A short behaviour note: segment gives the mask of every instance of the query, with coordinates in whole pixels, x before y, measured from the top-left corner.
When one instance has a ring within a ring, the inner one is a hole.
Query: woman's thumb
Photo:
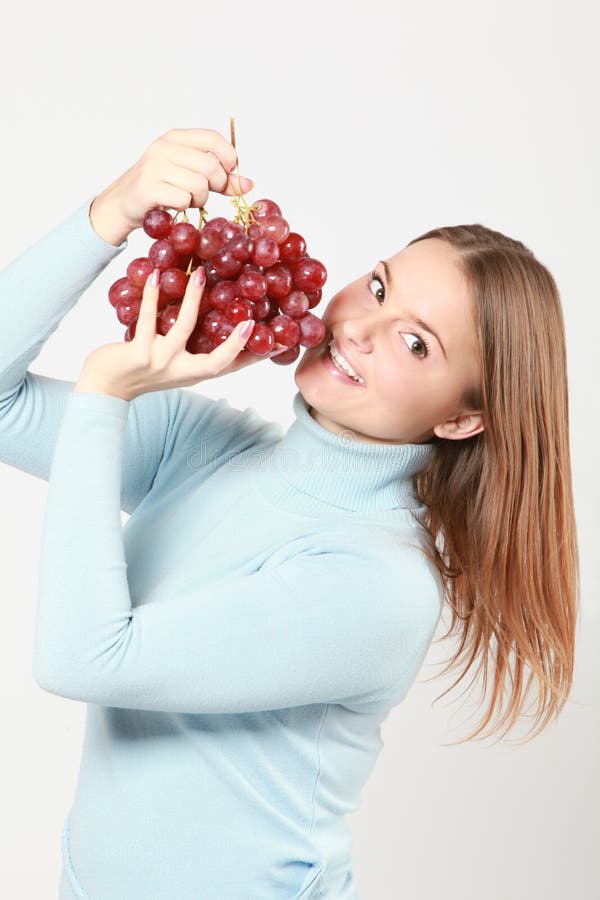
[[[245,193],[251,190],[254,186],[254,182],[250,179],[235,173],[229,173],[228,180],[226,187],[222,192],[224,195],[233,196],[236,194]]]

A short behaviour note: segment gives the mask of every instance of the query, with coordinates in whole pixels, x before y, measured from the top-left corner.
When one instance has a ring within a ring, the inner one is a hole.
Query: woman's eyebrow
[[[405,315],[435,338],[439,344],[446,359],[447,360],[446,352],[442,342],[433,328],[423,321],[415,316],[408,310]],[[387,285],[390,291],[393,289],[393,282],[390,268],[387,262],[383,260],[379,260],[384,269]]]

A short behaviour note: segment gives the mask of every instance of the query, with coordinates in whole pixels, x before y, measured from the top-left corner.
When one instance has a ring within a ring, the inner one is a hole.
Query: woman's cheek
[[[344,288],[333,296],[329,302],[325,311],[328,321],[334,318],[340,320],[353,315],[352,308],[356,306],[349,295],[349,288]],[[356,308],[353,313],[356,314]]]

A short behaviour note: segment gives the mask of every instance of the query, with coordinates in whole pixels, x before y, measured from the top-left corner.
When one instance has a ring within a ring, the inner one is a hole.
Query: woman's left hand
[[[98,348],[87,357],[74,390],[78,392],[97,392],[106,393],[130,401],[141,394],[195,384],[202,381],[233,372],[288,349],[279,345],[268,355],[258,355],[243,349],[250,333],[242,337],[243,323],[238,324],[224,342],[208,353],[191,354],[185,350],[186,344],[197,322],[200,301],[205,287],[204,267],[200,265],[190,277],[177,319],[166,335],[157,334],[156,326],[159,285],[153,282],[153,276],[158,270],[150,274],[145,284],[134,338],[130,341],[107,344]],[[196,273],[203,277],[202,281],[195,277]]]

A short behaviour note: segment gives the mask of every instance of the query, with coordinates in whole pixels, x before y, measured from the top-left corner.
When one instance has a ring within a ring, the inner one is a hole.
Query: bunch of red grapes
[[[208,353],[225,340],[240,321],[253,319],[254,328],[245,345],[246,350],[258,355],[267,355],[278,344],[289,348],[271,359],[276,364],[289,364],[297,359],[301,347],[312,348],[323,340],[326,330],[322,321],[310,311],[320,302],[327,275],[325,265],[307,254],[307,245],[301,234],[291,231],[278,205],[273,200],[261,199],[248,208],[244,216],[239,210],[235,221],[220,217],[205,219],[203,209],[199,228],[188,221],[175,222],[171,214],[162,208],[151,209],[144,218],[143,229],[154,241],[145,257],[136,258],[127,267],[126,277],[120,278],[109,288],[109,299],[121,323],[127,326],[124,341],[133,339],[146,279],[155,267],[161,269],[156,332],[165,336],[176,321],[191,273],[200,265],[205,267],[206,279],[196,324],[185,346],[189,353]]]

